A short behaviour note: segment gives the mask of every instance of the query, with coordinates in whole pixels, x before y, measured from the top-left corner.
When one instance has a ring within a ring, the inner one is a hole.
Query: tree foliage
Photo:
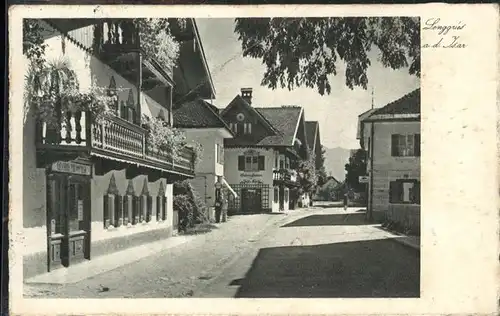
[[[409,67],[409,74],[420,76],[420,22],[418,18],[404,17],[333,17],[329,18],[236,18],[235,23],[235,30],[241,43],[244,56],[261,59],[266,68],[261,84],[272,89],[279,87],[291,89],[301,86],[316,88],[321,95],[330,94],[331,88],[328,76],[337,75],[338,63],[342,61],[346,64],[345,74],[346,80],[345,84],[351,89],[355,87],[367,88],[368,81],[367,70],[371,63],[368,53],[376,46],[380,51],[379,59],[384,66],[394,69]]]
[[[326,159],[326,150],[322,144],[321,146],[321,154],[318,158],[317,156],[315,167],[317,175],[317,186],[321,186],[326,183],[327,179],[327,175],[324,163]]]
[[[311,193],[315,190],[317,183],[317,176],[315,168],[315,155],[311,150],[309,153],[309,159],[305,160],[300,163],[297,169],[297,177],[300,187],[299,193]]]
[[[317,195],[319,199],[327,201],[332,200],[337,200],[341,198],[341,194],[345,191],[345,185],[344,183],[340,183],[332,179],[323,184],[317,191]]]
[[[363,176],[367,174],[366,173],[367,161],[366,162],[367,156],[366,151],[362,149],[358,149],[349,159],[349,163],[345,165],[346,175],[346,182],[349,188],[357,192],[364,192],[366,184],[359,183],[359,176]]]

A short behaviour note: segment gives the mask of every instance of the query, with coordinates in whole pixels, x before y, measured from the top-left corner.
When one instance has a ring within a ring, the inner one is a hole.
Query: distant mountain
[[[342,182],[345,178],[345,164],[347,163],[350,156],[351,149],[341,148],[342,147],[329,148],[325,147],[325,163],[324,163],[326,171],[329,176],[330,172],[337,180]]]

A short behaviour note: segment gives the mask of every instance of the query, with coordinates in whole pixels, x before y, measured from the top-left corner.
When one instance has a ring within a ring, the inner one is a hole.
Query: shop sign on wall
[[[260,173],[255,173],[256,172],[252,173],[243,173],[239,175],[242,177],[248,177],[253,178],[260,177],[264,176]]]
[[[91,174],[91,166],[86,165],[73,162],[65,161],[57,161],[52,164],[52,171],[68,173],[76,174],[81,175],[86,175],[90,176]]]

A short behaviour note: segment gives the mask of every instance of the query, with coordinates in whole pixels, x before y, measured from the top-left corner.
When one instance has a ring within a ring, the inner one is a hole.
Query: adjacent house
[[[373,111],[360,122],[362,133],[361,138],[364,149],[368,152],[367,174],[369,175],[369,182],[368,215],[377,221],[390,220],[412,229],[415,232],[419,232],[420,228],[420,98],[420,89],[417,89],[399,99]]]
[[[322,148],[320,136],[319,123],[318,121],[306,121],[306,133],[307,141],[309,149],[309,152],[314,154],[315,160],[315,170],[320,170],[322,166],[321,163]],[[303,202],[310,205],[312,202],[314,192],[310,192],[312,193],[308,196],[309,200],[309,203],[306,201]]]
[[[26,106],[23,146],[23,166],[24,170],[23,205],[24,271],[25,277],[63,267],[123,248],[170,236],[175,228],[174,213],[172,206],[172,182],[195,177],[193,150],[184,146],[179,155],[155,150],[147,136],[148,132],[143,125],[143,118],[160,118],[165,126],[172,126],[172,105],[194,96],[210,99],[214,94],[203,51],[197,34],[195,20],[187,19],[187,26],[176,34],[181,42],[179,63],[174,67],[165,67],[152,56],[143,55],[143,46],[134,23],[129,19],[61,19],[38,20],[43,29],[46,61],[53,61],[70,80],[79,82],[79,91],[92,91],[90,87],[101,87],[94,94],[104,93],[113,100],[109,105],[113,114],[97,125],[97,118],[91,112],[79,110],[73,103],[63,113],[59,104],[54,104],[56,126],[51,126],[36,117],[30,103]],[[23,69],[28,73],[30,67],[27,58]],[[62,80],[62,76],[53,76],[50,80]],[[87,102],[84,98],[78,102]]]
[[[235,135],[234,139],[224,139],[224,172],[227,182],[237,192],[238,198],[229,197],[228,213],[276,212],[287,210],[294,207],[299,199],[296,169],[300,161],[308,158],[305,122],[303,109],[298,106],[262,107],[255,107],[252,103],[252,88],[242,88],[241,95],[237,95],[220,114],[228,124]]]
[[[213,209],[215,201],[215,183],[222,178],[222,182],[229,188],[227,182],[223,179],[224,173],[224,140],[233,138],[234,136],[230,128],[221,117],[216,107],[204,100],[197,99],[192,101],[184,103],[173,111],[174,126],[184,130],[188,142],[194,141],[201,145],[201,157],[196,169],[195,177],[189,181],[205,203],[209,207]]]

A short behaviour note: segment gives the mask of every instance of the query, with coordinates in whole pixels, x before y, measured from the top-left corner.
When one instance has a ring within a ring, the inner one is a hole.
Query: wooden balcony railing
[[[297,175],[295,170],[287,169],[275,169],[277,170],[273,170],[273,180],[276,181],[296,182],[297,182]]]
[[[90,154],[94,153],[102,155],[119,156],[120,159],[133,162],[142,162],[146,165],[155,165],[167,170],[183,170],[187,173],[194,174],[194,150],[188,147],[184,147],[175,159],[171,153],[159,152],[154,152],[148,144],[147,139],[147,131],[141,127],[118,117],[112,117],[106,120],[105,124],[99,124],[91,123],[88,113],[82,112],[68,112],[59,130],[50,127],[44,122],[39,122],[37,133],[38,137],[36,146],[40,149],[69,150],[89,150]]]

